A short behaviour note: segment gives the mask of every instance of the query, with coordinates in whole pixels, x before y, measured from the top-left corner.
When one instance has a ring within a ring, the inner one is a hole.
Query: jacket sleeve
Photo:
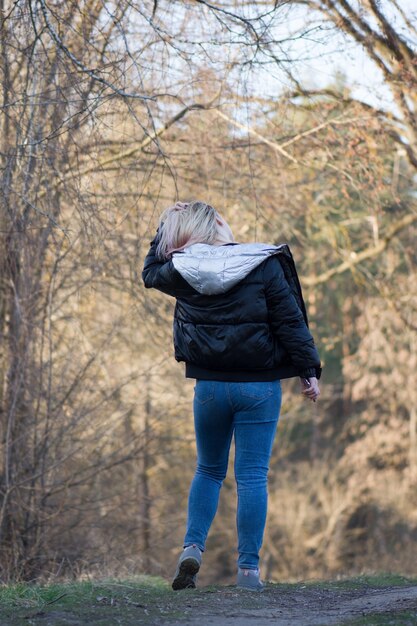
[[[286,279],[278,257],[274,256],[265,263],[264,277],[265,281],[265,291],[269,317],[269,321],[272,331],[289,355],[300,376],[306,378],[315,376],[320,379],[321,373],[321,367],[319,355],[312,336],[305,321],[303,314],[294,296]]]
[[[171,260],[167,261],[163,261],[158,258],[156,252],[158,241],[158,230],[155,237],[151,242],[149,250],[145,259],[142,274],[142,279],[146,288],[154,288],[173,297],[178,297],[185,290],[189,290],[189,286],[175,269]]]

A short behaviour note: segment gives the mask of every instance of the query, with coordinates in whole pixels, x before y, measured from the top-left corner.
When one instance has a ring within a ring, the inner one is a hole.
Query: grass
[[[404,586],[417,585],[417,578],[412,578],[393,573],[383,573],[381,574],[367,574],[346,578],[342,578],[331,581],[324,581],[318,580],[306,581],[301,585],[311,586],[318,589],[336,589],[346,590],[365,589],[368,587],[376,588],[395,587],[400,587]]]
[[[97,594],[105,597],[110,596],[118,599],[130,589],[132,593],[144,593],[148,595],[157,594],[169,588],[167,582],[160,578],[147,576],[140,576],[121,581],[111,579],[96,581],[86,581],[55,583],[43,585],[20,583],[0,587],[0,606],[3,608],[20,606],[25,607],[36,607],[56,602],[59,596],[61,604],[70,603],[73,607],[75,603],[82,603],[96,599]]]
[[[339,626],[417,626],[417,611],[403,611],[394,614],[392,613],[384,613],[372,614],[350,621],[344,622]]]
[[[0,626],[75,626],[92,623],[96,626],[133,626],[157,624],[175,618],[180,621],[201,614],[217,615],[220,623],[225,611],[237,614],[247,608],[265,608],[276,594],[290,594],[305,589],[307,597],[310,590],[323,589],[336,592],[399,587],[417,584],[417,580],[394,574],[360,576],[353,578],[330,581],[313,581],[268,585],[269,593],[252,595],[242,592],[233,587],[204,587],[199,590],[185,590],[180,593],[172,591],[168,582],[158,577],[138,576],[122,580],[110,579],[55,583],[42,585],[21,583],[7,586],[0,586]],[[417,612],[404,611],[395,615],[391,613],[372,615],[346,622],[342,626],[417,626]]]
[[[164,596],[172,594],[167,582],[160,578],[145,576],[138,576],[121,581],[112,579],[96,581],[87,581],[55,583],[45,585],[19,584],[0,587],[0,597],[1,625],[37,624],[40,619],[45,626],[65,624],[87,623],[89,615],[94,615],[94,624],[102,626],[121,624],[136,624],[149,622],[157,613],[161,618],[164,613]],[[167,609],[165,613],[175,616],[176,612]]]

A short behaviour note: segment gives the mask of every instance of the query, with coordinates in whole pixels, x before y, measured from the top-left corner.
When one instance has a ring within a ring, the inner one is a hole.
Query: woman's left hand
[[[320,390],[318,385],[318,381],[316,377],[312,377],[308,378],[300,378],[302,390],[301,391],[302,395],[314,402],[317,400],[320,394]]]

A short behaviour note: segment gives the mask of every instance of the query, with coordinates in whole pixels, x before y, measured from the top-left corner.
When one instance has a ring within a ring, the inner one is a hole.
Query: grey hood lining
[[[188,283],[197,291],[202,294],[211,295],[226,293],[242,280],[253,270],[269,257],[288,250],[286,243],[278,246],[262,243],[239,244],[220,246],[199,243],[188,247],[184,250],[173,254],[172,261],[175,268]]]

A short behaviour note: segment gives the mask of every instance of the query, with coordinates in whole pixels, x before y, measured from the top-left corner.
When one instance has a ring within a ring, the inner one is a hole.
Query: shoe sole
[[[196,587],[194,577],[198,572],[200,568],[200,563],[196,559],[192,558],[185,558],[179,565],[179,569],[178,573],[174,579],[172,583],[172,590],[178,590]]]

